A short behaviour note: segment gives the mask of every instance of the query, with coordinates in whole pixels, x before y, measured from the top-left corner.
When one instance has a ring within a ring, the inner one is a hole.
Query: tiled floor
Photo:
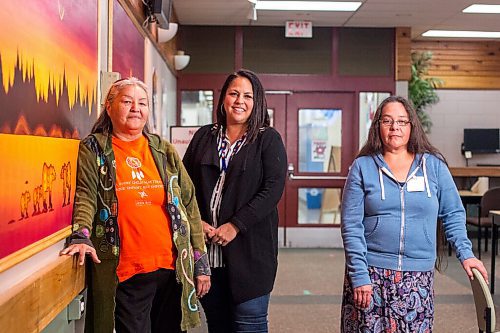
[[[341,298],[344,269],[344,252],[340,249],[285,249],[280,249],[278,276],[271,299],[269,319],[270,332],[339,332]],[[457,259],[453,256],[446,257],[448,266],[444,274],[436,273],[435,284],[435,317],[434,332],[441,333],[472,333],[478,332],[472,295],[468,279]],[[488,252],[483,258],[488,271],[490,267],[490,258]],[[189,332],[192,333],[208,332],[205,326]],[[500,304],[500,295],[494,295],[495,304]],[[500,294],[500,280],[496,279],[498,294]]]

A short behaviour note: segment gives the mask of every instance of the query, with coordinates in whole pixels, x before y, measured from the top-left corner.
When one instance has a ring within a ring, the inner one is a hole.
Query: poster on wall
[[[311,161],[314,162],[323,162],[325,159],[325,153],[327,145],[327,142],[323,140],[312,140],[311,143]]]
[[[170,136],[171,140],[170,141],[175,147],[180,157],[183,158],[184,155],[189,145],[189,144],[197,130],[201,127],[199,126],[170,126]]]
[[[114,72],[119,72],[123,78],[132,76],[144,81],[144,38],[140,33],[118,1],[119,0],[113,0],[113,19],[112,26],[113,30],[112,61],[112,67]]]
[[[37,242],[70,226],[74,194],[77,156],[79,139],[88,134],[97,117],[97,81],[98,77],[97,58],[97,44],[98,24],[97,1],[81,0],[37,0],[23,7],[21,20],[19,16],[19,4],[14,1],[3,2],[0,14],[0,27],[5,33],[0,34],[0,153],[2,157],[0,199],[0,263],[8,257]]]

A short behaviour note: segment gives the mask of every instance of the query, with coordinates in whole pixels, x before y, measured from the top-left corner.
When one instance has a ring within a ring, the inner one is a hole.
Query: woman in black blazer
[[[217,109],[217,123],[200,128],[195,134],[187,150],[183,161],[196,189],[196,195],[202,217],[206,239],[209,245],[209,257],[212,268],[212,288],[201,300],[207,319],[208,328],[210,333],[237,332],[268,332],[267,317],[270,293],[273,288],[277,269],[278,210],[277,205],[283,192],[287,165],[286,153],[280,134],[270,126],[264,89],[257,76],[249,70],[241,70],[228,76],[222,89]]]

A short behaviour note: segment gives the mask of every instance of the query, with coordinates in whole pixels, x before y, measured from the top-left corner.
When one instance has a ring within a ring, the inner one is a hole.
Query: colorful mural
[[[47,0],[31,1],[29,6],[23,9],[23,17],[19,20],[19,4],[12,1],[4,3],[0,12],[0,27],[5,33],[0,34],[0,103],[1,107],[0,118],[0,133],[76,138],[86,135],[96,118],[97,64],[97,1]]]
[[[96,100],[98,73],[97,62],[97,35],[98,31],[97,14],[97,0],[37,0],[22,8],[22,20],[19,16],[20,5],[14,1],[3,2],[0,14],[0,29],[5,32],[0,35],[0,134],[0,153],[2,157],[0,199],[2,203],[0,210],[0,259],[54,233],[71,224],[72,203],[74,192],[76,161],[79,139],[88,134],[97,116],[97,105]]]
[[[113,30],[112,67],[114,72],[119,72],[122,78],[132,76],[144,81],[144,37],[142,36],[117,0],[114,0],[113,5],[113,23],[112,21]]]
[[[75,169],[79,140],[19,135],[0,134],[0,155],[4,163],[1,170],[2,186],[0,193],[1,204],[0,209],[0,259],[54,233],[69,225],[71,220],[76,174]]]

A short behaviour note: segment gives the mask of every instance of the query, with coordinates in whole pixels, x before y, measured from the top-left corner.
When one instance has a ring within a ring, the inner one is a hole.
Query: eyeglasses
[[[386,127],[391,127],[395,123],[400,127],[404,127],[410,123],[410,121],[406,120],[394,120],[389,118],[379,119],[379,123]]]

